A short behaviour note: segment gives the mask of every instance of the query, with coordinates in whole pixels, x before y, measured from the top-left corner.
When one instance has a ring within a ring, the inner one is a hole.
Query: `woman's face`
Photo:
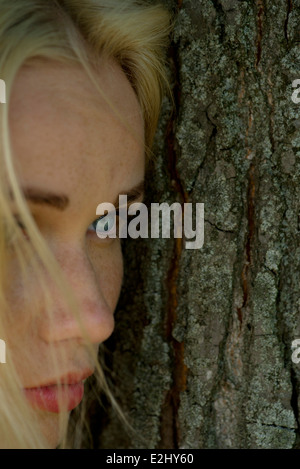
[[[102,202],[116,203],[119,194],[128,194],[144,180],[144,128],[141,110],[134,92],[121,68],[113,62],[103,61],[99,74],[99,83],[106,97],[116,109],[123,120],[118,117],[92,84],[84,71],[78,66],[46,61],[36,61],[21,68],[13,88],[10,109],[10,127],[16,170],[34,219],[72,287],[80,306],[81,317],[89,337],[95,349],[110,336],[114,327],[114,312],[120,292],[123,272],[121,247],[118,239],[100,240],[91,224],[97,219],[96,208]],[[81,330],[54,282],[46,280],[54,302],[51,323],[45,311],[44,298],[37,279],[31,271],[25,281],[21,278],[16,260],[11,259],[9,299],[11,306],[9,337],[7,346],[28,398],[40,421],[42,430],[52,448],[59,443],[58,426],[59,413],[56,404],[56,390],[46,386],[58,381],[68,384],[69,407],[76,406],[81,396],[83,379],[94,371]],[[60,371],[53,369],[51,347],[58,359]],[[135,131],[135,138],[124,122]],[[59,360],[64,355],[65,361]]]

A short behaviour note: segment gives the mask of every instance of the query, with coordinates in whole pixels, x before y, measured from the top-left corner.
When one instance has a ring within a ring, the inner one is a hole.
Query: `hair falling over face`
[[[104,394],[125,425],[129,424],[108,387],[101,362],[102,344],[114,330],[114,313],[121,289],[123,270],[122,250],[118,239],[99,240],[93,228],[96,218],[95,211],[98,203],[114,201],[119,193],[126,193],[143,182],[146,162],[149,157],[164,93],[169,90],[165,68],[165,60],[171,28],[170,14],[161,6],[130,0],[0,0],[0,78],[5,84],[5,99],[0,104],[0,338],[6,349],[5,363],[0,363],[0,448],[80,448],[90,430],[86,413],[89,401]],[[94,383],[92,395],[86,392],[88,379]]]

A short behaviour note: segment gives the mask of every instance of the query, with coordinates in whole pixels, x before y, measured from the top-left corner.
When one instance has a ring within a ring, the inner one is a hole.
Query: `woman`
[[[96,232],[107,230],[107,219],[96,217],[96,207],[103,202],[115,203],[119,194],[128,194],[129,203],[142,200],[144,172],[158,118],[165,79],[163,56],[170,24],[168,15],[162,7],[126,0],[0,0],[0,78],[6,82],[6,104],[0,104],[1,125],[0,156],[0,211],[1,221],[0,244],[1,267],[0,294],[1,303],[0,338],[6,345],[6,364],[0,364],[0,446],[4,448],[51,448],[67,446],[66,437],[70,411],[78,406],[84,395],[84,381],[95,372],[101,386],[112,400],[97,359],[98,348],[112,333],[114,326],[114,312],[121,289],[123,268],[120,240],[111,238],[101,239]]]

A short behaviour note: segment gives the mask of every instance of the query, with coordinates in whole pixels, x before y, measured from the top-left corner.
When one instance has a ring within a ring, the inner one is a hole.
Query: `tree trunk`
[[[107,343],[106,365],[111,369],[113,391],[135,431],[122,427],[113,411],[98,412],[95,418],[95,446],[101,448],[184,448],[300,448],[300,365],[292,362],[292,341],[300,337],[300,211],[300,104],[292,102],[293,80],[300,79],[300,0],[165,0],[166,6],[175,12],[176,21],[174,38],[169,53],[175,103],[173,113],[170,102],[165,102],[154,150],[157,158],[147,174],[147,202],[205,203],[205,239],[202,249],[187,250],[182,239],[126,240],[124,288],[116,315],[116,331]]]

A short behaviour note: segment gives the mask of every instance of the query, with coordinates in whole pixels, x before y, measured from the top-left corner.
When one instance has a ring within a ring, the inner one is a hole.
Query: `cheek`
[[[8,330],[13,331],[15,336],[20,330],[28,329],[32,320],[31,313],[36,308],[37,294],[36,287],[37,283],[36,274],[31,267],[30,260],[26,257],[25,261],[26,267],[24,272],[16,255],[11,255],[7,261],[6,270],[6,276],[5,293],[7,302],[9,309],[5,315],[5,319],[7,324]]]
[[[116,239],[117,240],[113,240],[109,248],[95,247],[90,250],[89,256],[95,272],[97,284],[102,294],[111,310],[114,311],[116,307],[120,295],[123,277],[123,256],[120,241]]]

